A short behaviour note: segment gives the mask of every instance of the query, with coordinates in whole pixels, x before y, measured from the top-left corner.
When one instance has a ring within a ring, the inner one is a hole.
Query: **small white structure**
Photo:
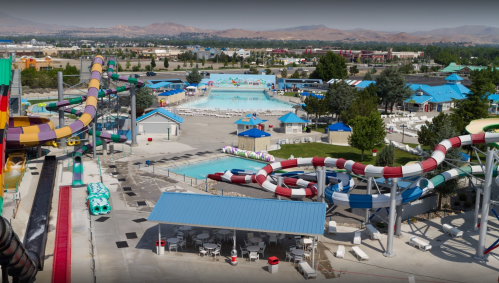
[[[340,122],[336,123],[328,126],[328,142],[331,144],[344,145],[348,145],[348,139],[351,135],[352,133],[352,129],[348,126]]]
[[[303,130],[304,125],[309,123],[309,121],[305,120],[302,119],[293,113],[291,112],[290,112],[285,115],[277,119],[282,122],[281,123],[281,127],[283,130],[285,134],[291,134],[302,133],[302,128]]]
[[[365,261],[369,260],[369,258],[358,246],[354,246],[353,248],[352,246],[352,250],[354,254],[359,261],[365,260]]]
[[[454,238],[458,237],[462,237],[464,232],[456,228],[449,224],[443,224],[443,231],[448,234],[452,237]]]
[[[338,258],[344,258],[345,252],[345,247],[343,245],[339,245],[335,255]]]
[[[366,230],[368,233],[370,239],[373,240],[379,240],[381,235],[380,235],[379,231],[370,224],[367,224],[366,226]]]
[[[138,128],[142,129],[142,133],[149,134],[169,134],[174,136],[178,136],[180,131],[181,125],[183,122],[183,118],[173,113],[168,111],[163,108],[158,108],[141,116],[136,119]]]
[[[303,261],[305,262],[300,262],[298,265],[299,272],[303,274],[303,275],[306,279],[311,278],[311,277],[316,278],[317,274],[315,270],[307,263],[309,262]]]
[[[431,250],[432,246],[427,242],[420,239],[416,237],[411,237],[409,243],[410,246],[416,247],[420,250],[422,251],[426,251]]]
[[[328,234],[336,234],[337,232],[337,225],[335,221],[329,221]]]
[[[356,231],[354,234],[353,244],[356,245],[360,245],[361,243],[361,233],[360,231]]]

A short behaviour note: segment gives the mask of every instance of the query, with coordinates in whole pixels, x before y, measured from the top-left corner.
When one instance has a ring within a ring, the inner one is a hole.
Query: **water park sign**
[[[236,86],[249,87],[265,87],[265,88],[269,87],[273,84],[275,84],[276,79],[275,75],[254,75],[232,74],[211,74],[210,79],[214,84],[214,86],[218,86],[223,87],[231,86],[238,87]]]

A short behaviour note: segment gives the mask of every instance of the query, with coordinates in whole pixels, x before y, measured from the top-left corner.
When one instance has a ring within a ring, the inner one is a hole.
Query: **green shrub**
[[[379,228],[385,228],[385,223],[381,222],[380,222],[375,225]]]
[[[449,208],[450,207],[448,203],[447,203],[442,206],[445,208]]]
[[[461,202],[459,201],[455,201],[454,204],[454,206],[460,206],[461,204]]]

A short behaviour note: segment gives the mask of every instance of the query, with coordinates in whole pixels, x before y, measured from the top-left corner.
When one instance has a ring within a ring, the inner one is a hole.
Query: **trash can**
[[[268,258],[268,265],[267,263],[268,270],[271,274],[279,272],[278,271],[278,267],[279,259],[277,257],[273,256]]]
[[[158,241],[157,239],[156,242],[156,253],[160,255],[163,255],[165,251],[165,240],[161,240],[161,246],[159,246]]]
[[[295,93],[295,97],[299,97],[299,94],[297,93]]]
[[[146,160],[146,164],[148,168],[150,165],[150,160]]]
[[[325,129],[324,127],[324,133],[327,134],[328,134],[329,129],[328,128],[327,126]]]

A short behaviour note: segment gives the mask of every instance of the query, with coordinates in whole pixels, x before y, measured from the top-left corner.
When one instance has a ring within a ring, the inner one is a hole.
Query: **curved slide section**
[[[75,152],[75,154],[73,160],[73,168],[72,185],[75,186],[79,186],[84,185],[83,178],[83,168],[82,157],[84,153],[88,150],[92,149],[94,147],[93,143],[88,143]],[[103,144],[103,140],[97,140],[96,142],[96,146],[99,146]]]

